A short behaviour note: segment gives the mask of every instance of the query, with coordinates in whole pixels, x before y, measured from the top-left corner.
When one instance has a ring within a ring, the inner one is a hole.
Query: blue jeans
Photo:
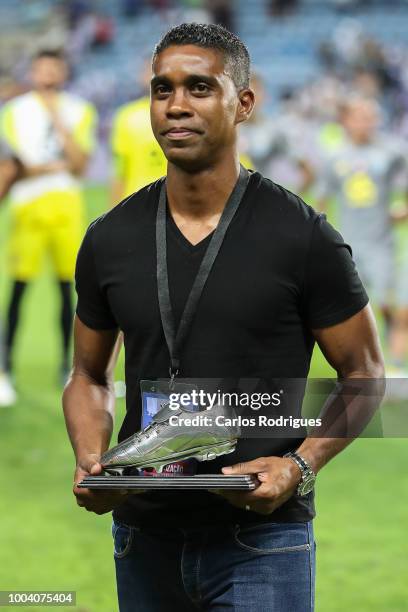
[[[129,527],[120,523],[113,523],[114,552],[120,612],[189,612],[200,610],[215,612],[228,609],[245,612],[312,612],[314,608],[315,552],[312,523],[278,523],[222,526],[191,529],[173,528],[143,528]]]

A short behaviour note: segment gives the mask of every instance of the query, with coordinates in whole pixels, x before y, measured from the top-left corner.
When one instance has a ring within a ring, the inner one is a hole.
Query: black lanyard
[[[222,244],[228,228],[237,210],[245,192],[249,179],[249,172],[241,166],[240,175],[226,204],[219,222],[209,244],[188,297],[177,331],[175,329],[174,319],[170,299],[168,277],[166,233],[166,184],[164,180],[160,192],[156,223],[157,282],[159,305],[162,324],[166,341],[170,355],[170,366],[169,371],[172,381],[179,372],[180,362],[180,355],[192,323],[204,287]]]

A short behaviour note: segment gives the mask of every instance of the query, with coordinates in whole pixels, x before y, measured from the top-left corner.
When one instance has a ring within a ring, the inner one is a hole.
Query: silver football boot
[[[183,460],[194,458],[200,461],[212,460],[219,456],[233,452],[240,434],[239,426],[229,426],[215,423],[216,417],[234,418],[237,414],[230,408],[217,405],[208,411],[193,412],[180,407],[175,410],[170,408],[167,402],[157,413],[147,427],[123,441],[103,454],[100,461],[105,471],[120,475],[125,468],[133,467],[138,468],[154,468],[157,472],[161,473],[166,465]],[[203,419],[207,416],[210,420],[210,424],[193,426],[186,421],[200,415]],[[171,426],[168,419],[172,416],[177,418],[177,424]]]

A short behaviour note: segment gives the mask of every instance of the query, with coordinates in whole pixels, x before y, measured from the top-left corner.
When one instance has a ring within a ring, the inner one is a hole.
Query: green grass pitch
[[[0,515],[1,519],[0,554],[0,590],[77,590],[76,612],[113,612],[117,609],[109,515],[99,517],[76,507],[71,491],[74,464],[63,421],[58,380],[58,339],[56,331],[58,296],[48,267],[45,272],[30,288],[25,301],[16,357],[19,400],[14,408],[0,409]],[[408,519],[407,439],[362,439],[355,442],[320,473],[317,491],[317,518],[315,522],[318,555],[317,572],[317,612],[404,612],[408,607],[408,542],[406,534]],[[3,316],[9,288],[5,272],[5,243],[10,216],[5,205],[0,212],[0,305]],[[90,220],[107,208],[106,189],[90,186],[87,190],[88,211]],[[330,371],[317,351],[311,368],[314,376],[330,376]],[[117,401],[117,427],[124,412],[123,401]]]

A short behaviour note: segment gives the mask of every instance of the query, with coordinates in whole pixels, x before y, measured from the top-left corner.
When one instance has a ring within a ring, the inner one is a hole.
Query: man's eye
[[[194,84],[192,89],[197,92],[200,93],[207,93],[209,90],[209,86],[205,83],[197,83],[195,84]]]
[[[160,95],[167,94],[169,91],[169,87],[166,85],[159,85],[155,87],[154,92],[156,95]]]

